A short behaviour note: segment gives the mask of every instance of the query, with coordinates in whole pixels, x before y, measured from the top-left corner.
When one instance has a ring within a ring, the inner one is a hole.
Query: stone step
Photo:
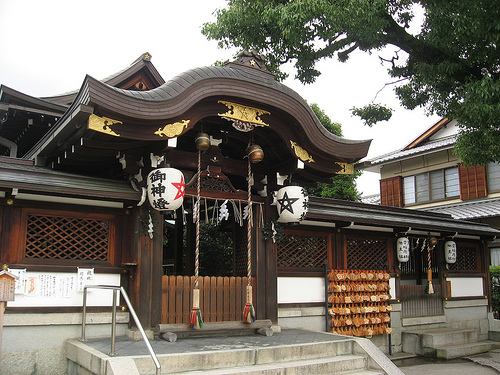
[[[500,341],[500,330],[491,330],[490,332],[489,330],[488,336],[489,340],[498,341]]]
[[[461,358],[466,356],[478,354],[487,352],[492,349],[492,343],[486,341],[484,342],[479,342],[466,344],[448,345],[437,347],[432,350],[435,350],[435,357],[438,358],[447,360],[452,359]]]
[[[164,373],[173,373],[191,371],[205,371],[220,368],[229,368],[239,366],[249,366],[273,364],[279,362],[290,362],[302,360],[314,360],[329,359],[352,354],[353,348],[353,343],[350,339],[333,342],[324,342],[282,346],[232,350],[218,350],[196,353],[166,354],[158,355],[158,359],[160,363]],[[147,356],[133,358],[140,373],[146,373],[151,371],[151,359]]]
[[[280,375],[285,373],[288,375],[308,375],[315,374],[319,375],[323,374],[368,375],[382,374],[384,373],[371,371],[367,372],[367,357],[358,355],[343,355],[332,358],[327,358],[281,362],[271,363],[259,365],[237,366],[237,367],[208,370],[203,371],[203,375],[233,375],[237,374],[252,375]],[[181,375],[200,374],[200,371],[189,371],[172,373],[163,371],[161,373],[167,373],[171,375]],[[155,373],[144,373],[144,375],[152,375]]]
[[[429,353],[433,353],[433,350],[439,347],[459,345],[464,344],[469,345],[478,342],[478,332],[474,330],[462,329],[442,328],[444,329],[420,330],[403,332],[402,337],[402,348],[403,352],[429,356]]]
[[[293,330],[276,339],[248,337],[242,339],[235,337],[225,337],[210,339],[197,339],[190,342],[168,342],[156,339],[151,342],[161,366],[161,374],[189,374],[225,375],[232,374],[261,375],[310,375],[314,374],[371,375],[402,375],[401,371],[369,340],[328,334],[320,332],[300,332]],[[156,375],[156,368],[152,359],[146,352],[142,343],[123,337],[117,339],[116,356],[107,356],[109,339],[96,339],[93,344],[69,339],[66,343],[66,354],[69,361],[68,374],[121,375]]]

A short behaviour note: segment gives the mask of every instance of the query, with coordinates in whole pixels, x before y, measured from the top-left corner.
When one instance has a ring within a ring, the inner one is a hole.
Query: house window
[[[498,163],[489,163],[487,166],[487,183],[488,191],[499,191],[500,189],[500,164]]]
[[[440,200],[461,195],[460,194],[458,167],[453,167],[451,168],[443,169],[405,177],[403,180],[403,185],[405,204],[421,203],[431,201]]]

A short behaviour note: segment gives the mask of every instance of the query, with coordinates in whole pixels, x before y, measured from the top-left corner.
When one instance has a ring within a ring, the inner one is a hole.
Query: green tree
[[[201,276],[232,276],[233,268],[233,245],[232,232],[223,230],[220,225],[201,222],[200,225],[200,267],[199,272]]]
[[[361,171],[356,171],[351,175],[337,175],[332,177],[332,183],[325,183],[319,182],[315,188],[308,188],[308,193],[313,196],[341,199],[343,200],[356,201],[360,199],[360,194],[357,189],[356,184],[356,179],[361,175]],[[314,102],[311,107],[319,120],[326,129],[337,136],[342,136],[341,124],[332,121],[328,115]]]
[[[500,319],[500,266],[489,266],[490,272],[491,288],[492,302],[492,309],[495,319]]]
[[[202,31],[208,38],[218,40],[221,47],[237,47],[257,50],[266,57],[269,69],[280,79],[285,77],[279,66],[292,61],[296,70],[296,78],[305,83],[312,83],[320,73],[314,66],[321,59],[336,57],[344,63],[355,50],[371,53],[387,46],[394,46],[394,55],[385,61],[394,80],[395,91],[403,106],[409,109],[424,107],[428,113],[456,119],[461,127],[456,149],[463,162],[470,164],[482,164],[492,161],[500,161],[500,38],[500,5],[498,0],[463,0],[457,1],[413,0],[229,0],[227,8],[216,10],[217,22],[205,24]],[[390,117],[390,110],[377,104],[371,104],[352,110],[370,125]],[[408,31],[418,20],[414,13],[419,8],[423,13],[423,22],[416,32]]]

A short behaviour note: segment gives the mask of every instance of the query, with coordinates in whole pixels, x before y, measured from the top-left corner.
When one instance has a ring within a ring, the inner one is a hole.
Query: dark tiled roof
[[[309,211],[307,216],[307,220],[319,220],[331,222],[336,222],[349,223],[368,226],[394,228],[409,228],[420,231],[435,231],[444,233],[457,232],[460,234],[492,237],[500,235],[500,230],[495,229],[485,224],[463,220],[459,220],[447,214],[417,210],[400,208],[323,198],[311,197]]]
[[[468,201],[452,204],[430,207],[421,209],[422,211],[431,212],[442,213],[450,215],[454,218],[457,219],[469,220],[500,216],[500,198],[491,198],[485,199]]]
[[[456,141],[456,135],[452,135],[447,137],[428,142],[420,146],[409,149],[402,149],[378,156],[366,161],[370,163],[369,166],[380,164],[395,160],[402,159],[420,154],[438,150],[438,149],[447,148],[453,147]]]
[[[362,203],[375,204],[380,204],[380,194],[371,194],[373,195],[369,195],[363,196],[361,197],[361,201]]]
[[[7,189],[19,189],[20,192],[27,192],[41,194],[58,194],[82,198],[88,198],[100,200],[127,201],[139,201],[141,193],[134,191],[126,181],[118,181],[89,177],[56,171],[49,168],[34,166],[32,161],[10,158],[0,157],[0,188]]]
[[[335,136],[323,127],[312,110],[302,97],[292,89],[276,81],[271,73],[231,63],[224,66],[211,66],[192,69],[175,77],[159,87],[146,91],[133,91],[116,88],[87,76],[78,95],[70,108],[54,128],[27,156],[33,157],[39,154],[47,155],[55,150],[54,145],[57,137],[62,138],[58,133],[70,122],[75,122],[73,118],[80,108],[88,107],[89,112],[98,107],[100,114],[115,119],[140,123],[142,128],[168,122],[188,114],[197,121],[196,116],[202,116],[201,112],[196,112],[193,108],[199,103],[205,103],[211,100],[216,103],[203,116],[216,115],[225,109],[223,104],[217,104],[216,98],[229,98],[248,103],[256,103],[264,109],[277,108],[280,114],[277,118],[286,118],[290,121],[279,121],[273,125],[283,138],[293,139],[301,136],[311,153],[316,155],[315,162],[310,164],[310,168],[332,174],[335,168],[329,161],[332,157],[338,161],[351,163],[366,156],[371,140],[350,140]],[[130,126],[131,131],[138,129]],[[293,131],[301,133],[288,134]]]

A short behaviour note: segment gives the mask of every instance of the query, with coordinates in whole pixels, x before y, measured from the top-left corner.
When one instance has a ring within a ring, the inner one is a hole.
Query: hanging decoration
[[[431,253],[433,249],[434,249],[438,242],[436,238],[434,237],[430,237],[427,242],[427,253],[428,263],[427,278],[428,282],[426,288],[424,292],[426,294],[434,294],[434,290],[432,282],[432,274]]]
[[[272,204],[277,205],[279,217],[277,222],[286,223],[293,223],[303,221],[307,214],[309,205],[309,197],[307,191],[302,187],[295,185],[289,185],[282,188],[275,193],[275,198]]]
[[[201,133],[197,135],[195,142],[198,153],[197,193],[196,202],[196,212],[192,212],[196,217],[196,234],[195,257],[195,275],[193,294],[193,304],[190,316],[190,325],[192,329],[203,328],[203,320],[200,308],[199,272],[199,255],[200,233],[200,200],[201,178],[201,152],[208,149],[210,146],[210,139],[206,133]]]
[[[262,161],[264,157],[264,153],[262,149],[259,145],[255,144],[251,144],[247,149],[247,152],[249,160],[252,163],[258,163]]]
[[[228,200],[225,200],[222,204],[219,209],[219,215],[218,217],[219,221],[228,220],[229,218],[229,210],[227,206],[228,202]]]
[[[223,118],[233,123],[233,127],[238,130],[242,132],[249,132],[253,130],[257,126],[261,127],[265,127],[269,126],[267,123],[263,122],[260,116],[265,114],[270,115],[270,112],[260,109],[246,106],[231,102],[223,101],[218,102],[226,105],[229,110],[225,113],[219,113],[218,115]]]
[[[409,237],[399,237],[397,240],[397,258],[399,262],[408,262],[410,257],[410,242],[408,238]]]
[[[248,174],[247,178],[248,182],[247,187],[248,198],[246,214],[247,218],[247,276],[246,299],[246,303],[243,316],[243,321],[247,323],[252,323],[256,321],[256,316],[253,304],[252,285],[252,260],[251,256],[252,250],[252,230],[253,218],[251,194],[252,176],[251,167],[252,163],[257,163],[263,160],[264,155],[262,149],[257,145],[252,145],[247,148],[248,156]]]
[[[200,132],[202,133],[198,133],[195,139],[196,148],[200,151],[205,151],[209,149],[211,144],[210,143],[210,138],[208,134],[206,133]]]
[[[150,204],[154,209],[159,211],[174,210],[178,209],[182,205],[185,193],[185,181],[182,172],[173,168],[157,168],[149,173],[147,179],[147,193]]]
[[[451,240],[445,242],[444,247],[445,258],[446,264],[447,269],[449,269],[449,265],[455,263],[457,259],[457,249],[455,241]]]

